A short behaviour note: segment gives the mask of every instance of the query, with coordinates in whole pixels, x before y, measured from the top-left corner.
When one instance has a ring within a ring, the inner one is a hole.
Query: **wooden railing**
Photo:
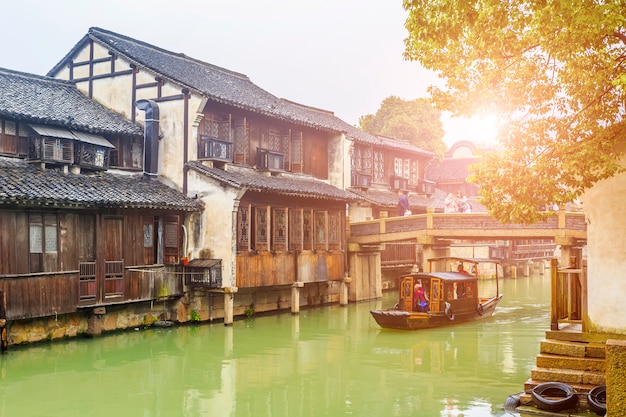
[[[124,298],[124,261],[105,261],[105,290],[104,292],[105,298]]]
[[[4,291],[7,299],[6,310],[7,320],[14,320],[47,317],[76,312],[81,307],[105,306],[113,303],[117,304],[126,302],[147,301],[183,295],[183,280],[182,273],[166,269],[161,265],[124,268],[121,260],[109,263],[108,274],[103,284],[96,279],[96,262],[81,262],[78,270],[61,272],[6,275],[0,276],[0,291]],[[99,292],[100,285],[103,285],[107,295],[103,300]]]
[[[384,244],[384,250],[381,251],[381,268],[389,268],[405,266],[411,266],[417,264],[416,253],[417,246],[415,242],[394,242]]]
[[[97,296],[96,269],[96,262],[79,262],[79,301],[92,301],[96,300]]]
[[[0,277],[0,290],[4,291],[7,299],[6,310],[7,320],[25,319],[50,316],[55,316],[76,311],[78,305],[79,271],[65,271],[67,272],[23,274]]]
[[[580,330],[585,331],[584,319],[586,316],[586,306],[584,302],[587,293],[586,276],[586,268],[558,268],[558,259],[551,259],[551,330],[559,330],[560,324],[580,324],[583,329]]]

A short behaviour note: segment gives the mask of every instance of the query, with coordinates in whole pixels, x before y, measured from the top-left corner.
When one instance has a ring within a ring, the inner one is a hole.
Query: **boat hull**
[[[474,309],[467,311],[461,311],[457,312],[453,315],[448,315],[444,312],[411,312],[397,309],[375,310],[369,311],[377,324],[383,328],[403,330],[415,330],[433,328],[480,320],[492,316],[498,303],[501,299],[503,295],[498,295],[481,304],[483,309]]]

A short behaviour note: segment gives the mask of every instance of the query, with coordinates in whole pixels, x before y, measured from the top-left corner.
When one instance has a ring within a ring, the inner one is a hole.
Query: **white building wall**
[[[197,195],[205,203],[205,209],[202,214],[203,218],[199,225],[200,230],[190,230],[190,236],[198,236],[198,238],[190,238],[189,250],[192,258],[205,258],[222,259],[222,281],[224,287],[234,287],[236,283],[236,249],[235,244],[236,228],[232,221],[235,217],[235,203],[238,196],[237,190],[229,187],[223,187],[216,184],[194,171],[189,171],[188,182],[189,195]]]
[[[582,199],[587,222],[588,276],[588,305],[589,329],[593,332],[605,332],[621,334],[626,334],[626,305],[624,301],[626,297],[626,205],[626,174],[621,174],[615,177],[601,181],[585,193]],[[626,158],[622,165],[626,166]]]

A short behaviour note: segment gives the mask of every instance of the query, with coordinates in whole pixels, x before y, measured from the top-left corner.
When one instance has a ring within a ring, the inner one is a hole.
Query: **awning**
[[[95,145],[114,149],[115,147],[108,140],[101,136],[90,133],[71,130],[59,127],[48,126],[31,124],[30,127],[38,134],[42,136],[74,140]]]
[[[67,129],[57,127],[38,125],[31,124],[30,127],[38,134],[42,136],[76,140],[76,137],[72,133],[72,132]]]
[[[207,259],[197,258],[189,261],[188,265],[189,267],[202,268],[211,268],[221,263],[221,259]]]
[[[71,131],[76,137],[76,139],[82,142],[93,144],[99,146],[111,148],[116,148],[110,142],[103,137],[98,135],[93,134],[84,132]]]

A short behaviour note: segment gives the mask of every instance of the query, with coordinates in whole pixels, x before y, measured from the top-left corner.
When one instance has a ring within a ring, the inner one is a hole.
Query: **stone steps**
[[[531,393],[532,389],[539,384],[547,382],[559,382],[564,383],[572,387],[578,396],[578,407],[576,412],[587,412],[587,394],[594,387],[606,384],[605,344],[601,337],[590,338],[577,332],[565,332],[565,334],[561,333],[555,338],[548,338],[540,343],[540,352],[536,358],[536,366],[531,371],[530,378],[524,383],[524,393],[520,395],[520,407],[534,408]],[[553,336],[553,332],[547,332],[546,336]]]

